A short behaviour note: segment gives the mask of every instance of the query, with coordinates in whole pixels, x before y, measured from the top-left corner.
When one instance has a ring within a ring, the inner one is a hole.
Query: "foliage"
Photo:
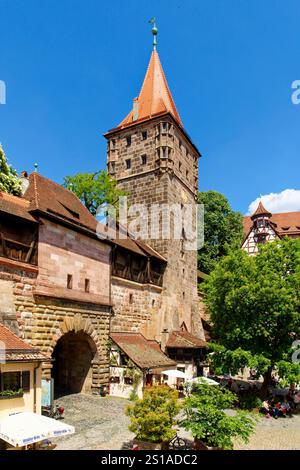
[[[258,409],[260,408],[262,404],[262,400],[254,393],[248,393],[246,394],[241,396],[239,400],[239,405],[241,409],[245,410],[249,410]]]
[[[99,206],[106,203],[116,207],[120,196],[124,196],[126,194],[117,188],[117,182],[104,171],[102,171],[95,173],[78,173],[73,176],[65,176],[63,185],[70,190],[74,192],[91,213],[95,216]]]
[[[135,390],[132,390],[132,391],[129,396],[129,400],[133,402],[134,402],[138,400],[138,396]]]
[[[174,437],[175,431],[173,427],[175,423],[174,417],[178,414],[180,407],[178,403],[178,391],[172,390],[165,386],[155,386],[145,390],[143,399],[137,400],[133,405],[129,405],[127,409],[127,414],[131,419],[131,424],[128,428],[136,434],[137,439],[138,439],[150,442],[168,442]]]
[[[23,395],[24,392],[22,388],[21,388],[17,390],[8,390],[0,391],[0,397],[12,397],[20,395]]]
[[[203,289],[206,295],[205,300],[210,312],[214,330],[220,344],[213,346],[214,353],[209,356],[216,373],[227,372],[235,373],[241,368],[248,366],[257,370],[258,374],[263,374],[265,378],[265,383],[271,379],[271,374],[274,369],[283,377],[290,375],[290,379],[295,378],[300,372],[300,366],[291,362],[293,340],[300,335],[300,239],[285,239],[261,246],[258,254],[254,257],[250,257],[241,249],[233,250],[219,262],[209,277],[203,284]]]
[[[17,175],[16,170],[11,167],[8,163],[3,149],[0,143],[0,191],[9,193],[16,196],[21,196],[21,182]]]
[[[243,222],[242,215],[238,212],[234,212],[231,208],[228,201],[224,195],[215,191],[209,191],[198,193],[198,203],[204,205],[204,246],[198,252],[198,268],[205,273],[210,273],[215,266],[218,260],[228,252],[229,247],[236,246],[240,246],[243,238]]]
[[[184,410],[185,417],[181,424],[186,430],[190,430],[194,438],[201,440],[208,446],[226,449],[233,449],[233,438],[246,442],[254,429],[255,423],[254,418],[242,411],[238,411],[233,415],[223,410],[225,409],[232,408],[237,400],[236,395],[229,391],[222,389],[218,386],[198,385],[195,394],[185,399]]]
[[[129,359],[127,363],[126,368],[124,371],[124,377],[128,377],[132,379],[133,380],[134,390],[136,392],[137,387],[139,384],[143,376],[142,371]]]

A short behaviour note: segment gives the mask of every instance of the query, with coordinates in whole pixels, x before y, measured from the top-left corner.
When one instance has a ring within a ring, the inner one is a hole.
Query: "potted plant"
[[[187,430],[191,431],[195,441],[195,448],[199,450],[224,450],[233,449],[234,439],[248,442],[249,437],[253,431],[255,426],[255,419],[247,413],[243,411],[228,411],[234,406],[237,401],[236,395],[229,391],[216,386],[206,385],[195,385],[191,396],[186,399],[184,405],[184,418],[180,424]]]
[[[166,386],[155,386],[146,389],[144,393],[144,398],[136,401],[133,405],[129,405],[127,409],[127,414],[131,420],[129,428],[136,436],[134,443],[141,449],[168,449],[169,443],[174,436],[176,432],[173,427],[176,423],[174,418],[178,414],[180,407],[178,401],[178,392]]]
[[[23,389],[19,388],[21,389],[15,390],[8,390],[0,391],[0,400],[3,399],[10,399],[23,397],[24,393]]]

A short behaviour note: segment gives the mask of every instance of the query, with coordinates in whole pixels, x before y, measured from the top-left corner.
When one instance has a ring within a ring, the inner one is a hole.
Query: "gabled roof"
[[[110,337],[131,360],[141,369],[168,367],[176,366],[176,362],[167,357],[161,350],[159,344],[155,341],[148,340],[140,333],[129,333],[111,333]]]
[[[37,222],[35,218],[28,212],[29,210],[30,202],[20,197],[14,196],[0,191],[0,212],[6,213],[26,220],[32,222]]]
[[[182,123],[167,83],[157,51],[153,50],[147,70],[138,98],[135,98],[133,108],[124,120],[120,123],[118,127],[121,128],[125,127],[135,122],[141,121],[165,113],[170,113],[181,127],[183,127]]]
[[[283,213],[271,214],[270,221],[271,225],[278,235],[282,237],[285,236],[289,236],[300,237],[300,211],[296,212],[287,212]],[[243,220],[244,226],[244,233],[246,237],[249,233],[254,222],[251,220],[251,216],[245,216]]]
[[[205,348],[207,347],[207,343],[203,340],[194,336],[190,333],[187,331],[174,331],[170,334],[166,347],[169,348],[179,348],[181,349],[190,348],[194,349],[199,348]]]
[[[68,221],[78,226],[84,227],[95,232],[97,225],[97,221],[88,210],[81,202],[75,194],[64,187],[47,178],[36,172],[33,172],[29,177],[29,185],[27,190],[24,195],[24,199],[30,202],[29,211],[39,211],[49,215],[55,216],[63,220]]]
[[[48,360],[47,356],[41,353],[38,349],[34,348],[30,345],[24,341],[15,334],[7,327],[0,323],[0,358],[3,358],[7,361],[46,361]]]

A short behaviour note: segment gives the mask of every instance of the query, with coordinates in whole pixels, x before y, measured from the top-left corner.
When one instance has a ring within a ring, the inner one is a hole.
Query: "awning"
[[[192,383],[206,385],[220,385],[218,382],[212,379],[208,378],[204,376],[200,376],[200,377],[193,378],[188,380],[188,383]]]
[[[70,434],[74,434],[75,428],[72,426],[44,416],[29,412],[24,412],[8,416],[0,419],[0,438],[15,447],[20,447],[44,440],[45,439],[58,437]]]

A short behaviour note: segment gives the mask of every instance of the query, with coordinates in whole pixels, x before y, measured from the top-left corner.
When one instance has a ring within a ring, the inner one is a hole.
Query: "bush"
[[[133,405],[129,405],[126,412],[131,419],[130,430],[135,433],[137,439],[145,441],[157,443],[164,442],[168,442],[173,438],[176,431],[172,428],[176,424],[174,417],[178,414],[180,407],[178,403],[178,395],[177,391],[172,390],[165,386],[155,386],[145,390],[143,399],[138,399]]]
[[[194,438],[201,441],[207,446],[215,447],[223,449],[233,449],[233,439],[235,438],[242,441],[247,442],[254,429],[254,418],[243,411],[238,411],[233,415],[229,415],[224,409],[233,408],[236,403],[237,399],[236,395],[229,391],[222,389],[218,386],[198,385],[194,394],[185,400],[184,409],[185,417],[181,424],[186,430],[190,430]]]
[[[257,396],[254,394],[246,394],[248,395],[241,396],[239,400],[239,404],[241,409],[245,410],[249,410],[258,409],[260,408],[262,404],[262,400]]]

